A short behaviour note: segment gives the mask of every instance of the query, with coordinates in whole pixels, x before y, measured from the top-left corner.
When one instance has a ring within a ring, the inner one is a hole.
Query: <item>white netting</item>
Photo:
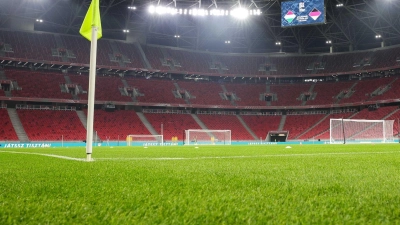
[[[231,131],[229,130],[185,130],[185,145],[230,145],[231,143]]]
[[[370,120],[348,119],[330,119],[330,144],[341,143],[359,143],[368,142],[381,143],[392,142],[394,141],[393,134],[393,120]]]
[[[152,144],[157,145],[161,145],[163,142],[163,135],[128,135],[126,139],[127,143],[127,146],[131,146],[140,144],[141,145]]]

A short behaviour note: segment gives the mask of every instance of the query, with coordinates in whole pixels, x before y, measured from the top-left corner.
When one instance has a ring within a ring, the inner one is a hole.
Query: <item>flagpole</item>
[[[89,79],[88,102],[87,128],[86,148],[87,160],[88,161],[92,161],[91,154],[92,154],[93,136],[94,111],[95,89],[96,71],[96,67],[97,45],[97,31],[98,27],[94,26],[92,26],[91,40],[90,61]]]

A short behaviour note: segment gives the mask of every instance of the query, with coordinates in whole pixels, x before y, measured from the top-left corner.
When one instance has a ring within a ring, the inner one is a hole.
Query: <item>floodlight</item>
[[[128,6],[128,9],[135,10],[136,10],[136,7],[134,6]]]
[[[379,34],[378,34],[374,37],[377,39],[379,39],[383,37]]]
[[[326,43],[327,44],[332,44],[332,41],[331,40],[327,40]]]
[[[248,17],[249,13],[250,12],[246,9],[241,7],[239,7],[234,9],[230,11],[231,16],[232,16],[238,19],[246,19]]]
[[[42,23],[44,21],[41,19],[36,19],[36,22]]]
[[[123,32],[125,33],[129,33],[129,30],[128,29],[124,29]]]
[[[148,10],[150,14],[154,14],[156,10],[155,6],[151,5],[152,6],[149,6]]]
[[[281,44],[280,40],[279,42],[278,40],[275,44],[275,45],[280,46]]]
[[[226,44],[230,44],[230,40],[226,40],[225,43]]]

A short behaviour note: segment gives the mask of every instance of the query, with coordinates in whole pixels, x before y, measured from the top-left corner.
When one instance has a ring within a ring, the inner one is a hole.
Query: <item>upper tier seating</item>
[[[32,110],[19,109],[17,112],[27,134],[29,139],[32,141],[81,141],[86,139],[86,131],[78,117],[76,111],[68,111],[46,110]]]
[[[266,92],[266,84],[244,84],[230,83],[226,83],[225,86],[228,92],[234,92],[239,99],[240,97],[240,101],[235,101],[237,105],[246,106],[252,105],[253,106],[265,106],[266,102],[259,99],[260,98],[260,94],[262,94]]]
[[[277,131],[279,127],[279,126],[282,116],[275,116],[267,115],[269,116],[261,115],[243,115],[241,116],[250,129],[254,132],[257,137],[262,139],[264,141],[269,131]]]
[[[167,49],[168,54],[175,60],[176,60],[180,63],[182,67],[178,69],[181,71],[186,71],[189,73],[194,73],[198,72],[203,73],[213,73],[216,72],[209,69],[212,60],[209,55],[210,54],[196,52],[192,52],[183,50],[179,50]]]
[[[97,75],[96,80],[95,99],[103,101],[113,101],[130,102],[132,101],[131,97],[127,96],[122,96],[118,88],[123,86],[121,79],[117,77],[112,77]],[[81,85],[84,90],[88,92],[89,81],[89,77],[86,75],[69,75],[70,79],[71,79],[72,83],[76,84]],[[83,100],[88,100],[88,94],[86,93],[84,94],[78,94],[79,98]]]
[[[6,69],[5,73],[8,79],[12,80],[17,81],[19,87],[23,89],[19,90],[15,90],[11,91],[13,97],[28,97],[45,98],[68,99],[72,98],[71,94],[61,92],[60,84],[65,82],[64,75],[57,73],[44,72],[34,71],[29,71],[13,69]]]
[[[178,137],[178,141],[182,141],[184,138],[183,134],[184,130],[193,129],[202,129],[193,118],[190,114],[167,114],[149,113],[144,114],[153,127],[159,134],[163,133],[165,141],[171,141],[171,137]],[[163,132],[161,132],[161,123],[163,127]]]
[[[333,104],[338,100],[335,98],[341,91],[349,89],[354,83],[355,82],[349,82],[344,81],[340,82],[320,82],[316,83],[315,88],[314,86],[313,92],[317,93],[315,99],[313,100],[307,101],[306,105],[318,105],[329,104]]]
[[[128,135],[150,135],[150,133],[140,120],[135,111],[123,110],[119,110],[112,112],[107,112],[103,110],[95,110],[94,115],[94,131],[96,132],[100,139],[104,141],[108,139],[111,140],[118,140],[125,141]],[[87,113],[87,111],[84,112]]]
[[[237,116],[231,115],[198,115],[198,116],[208,129],[213,130],[231,130],[231,135],[232,141],[245,140],[254,140],[254,138],[247,131],[236,117]]]
[[[220,84],[213,82],[203,82],[183,81],[178,81],[179,87],[182,89],[189,91],[192,96],[196,97],[189,100],[192,104],[211,105],[231,105],[230,101],[226,100],[224,100],[220,97],[219,93],[223,92],[223,90]]]
[[[131,60],[131,62],[126,64],[127,67],[140,68],[145,68],[141,58],[140,53],[136,46],[133,44],[121,42],[114,42],[116,43],[121,54],[125,55],[125,56]]]
[[[175,98],[175,97],[172,91],[176,89],[176,88],[171,80],[150,79],[140,78],[126,78],[127,83],[132,87],[139,89],[140,93],[145,95],[137,97],[138,102],[161,103],[176,103],[185,104],[184,100],[179,98]]]
[[[393,78],[376,78],[374,79],[370,79],[362,80],[358,81],[354,88],[352,88],[356,91],[348,98],[344,98],[338,103],[350,103],[367,101],[373,98],[369,95],[378,88],[386,85],[393,81]]]
[[[277,101],[273,101],[272,100],[271,105],[276,106],[288,106],[301,105],[302,101],[297,99],[302,93],[307,92],[308,92],[311,86],[311,84],[296,83],[292,84],[283,84],[271,85],[270,89],[272,93],[276,93],[277,95],[278,100]]]
[[[0,140],[3,141],[18,141],[18,138],[16,134],[13,126],[8,114],[7,109],[0,109],[0,120],[2,124],[0,131]]]

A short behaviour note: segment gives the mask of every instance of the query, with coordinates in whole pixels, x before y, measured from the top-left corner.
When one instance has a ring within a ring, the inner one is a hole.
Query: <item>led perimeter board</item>
[[[294,0],[290,1],[281,1],[281,26],[284,27],[299,26],[320,24],[325,23],[325,17],[326,19],[325,11],[324,0]]]

